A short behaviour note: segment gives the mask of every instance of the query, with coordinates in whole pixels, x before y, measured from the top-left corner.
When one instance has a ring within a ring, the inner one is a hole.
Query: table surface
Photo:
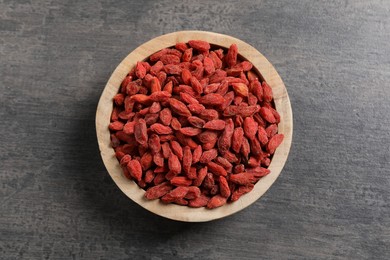
[[[308,259],[390,259],[390,59],[390,1],[384,1],[230,1],[57,1],[0,0],[0,172],[0,253],[2,259]],[[288,89],[294,113],[294,132],[292,149],[284,170],[270,190],[258,201],[239,213],[218,221],[203,223],[184,223],[171,221],[152,214],[135,204],[122,194],[108,175],[100,158],[95,135],[94,118],[98,100],[108,78],[119,62],[132,50],[149,39],[170,32],[189,29],[207,30],[231,35],[247,42],[262,52],[276,68]]]

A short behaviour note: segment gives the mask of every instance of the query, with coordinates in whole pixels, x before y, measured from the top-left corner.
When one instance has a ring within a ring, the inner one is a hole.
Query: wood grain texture
[[[390,2],[381,0],[329,1],[290,0],[260,1],[247,0],[201,1],[178,0],[168,1],[48,1],[0,0],[0,206],[0,254],[2,259],[251,259],[390,259],[390,112]],[[108,175],[100,157],[95,132],[95,114],[98,100],[110,75],[120,61],[132,50],[147,40],[169,32],[196,29],[228,34],[243,40],[262,52],[274,66],[287,86],[294,114],[294,134],[290,155],[281,175],[262,198],[241,212],[220,220],[206,223],[183,223],[167,220],[145,210],[122,194]]]
[[[226,35],[202,31],[181,31],[163,35],[152,39],[138,47],[127,56],[116,68],[107,83],[100,98],[96,114],[96,129],[100,152],[105,166],[113,180],[124,193],[135,202],[150,211],[173,220],[192,222],[203,222],[223,218],[239,211],[253,203],[263,195],[275,181],[281,172],[288,156],[291,146],[293,126],[291,105],[285,85],[275,69],[261,53],[246,43],[236,38]],[[169,48],[180,42],[187,42],[194,39],[206,41],[212,44],[228,49],[231,44],[237,44],[240,56],[252,63],[254,67],[273,89],[275,106],[281,117],[281,121],[277,131],[285,136],[283,142],[276,151],[269,167],[271,173],[259,180],[251,192],[242,196],[237,203],[229,203],[221,207],[211,210],[204,208],[192,208],[171,204],[167,205],[157,200],[150,201],[144,198],[145,191],[139,187],[135,182],[131,181],[124,176],[111,144],[110,133],[108,129],[113,107],[113,97],[118,93],[120,85],[130,70],[135,67],[137,61],[145,60],[154,53],[164,48]]]

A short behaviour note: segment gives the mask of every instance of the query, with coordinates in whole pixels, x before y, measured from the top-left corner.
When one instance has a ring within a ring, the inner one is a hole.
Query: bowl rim
[[[105,87],[99,100],[96,113],[96,132],[100,153],[105,166],[109,174],[121,191],[133,201],[147,210],[165,218],[186,222],[204,222],[222,218],[235,213],[247,207],[259,199],[271,186],[279,176],[287,160],[292,141],[293,123],[291,104],[286,88],[281,78],[271,63],[257,50],[246,42],[231,36],[207,31],[177,31],[156,37],[142,44],[127,55],[114,70]],[[133,181],[128,179],[124,175],[111,145],[110,134],[108,127],[113,107],[113,96],[117,94],[122,81],[130,70],[139,61],[143,60],[161,49],[174,46],[177,42],[187,42],[194,39],[207,41],[212,44],[227,48],[234,43],[238,45],[239,55],[251,62],[263,79],[270,85],[273,90],[275,106],[282,119],[278,127],[278,132],[284,134],[284,141],[276,150],[269,167],[271,173],[259,180],[252,191],[244,195],[238,200],[215,209],[193,208],[172,204],[164,204],[159,200],[148,200],[144,198],[145,191]]]

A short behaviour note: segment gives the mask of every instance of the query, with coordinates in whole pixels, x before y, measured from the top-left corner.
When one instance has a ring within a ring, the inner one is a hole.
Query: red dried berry
[[[264,167],[270,166],[272,155],[283,140],[283,135],[278,133],[278,125],[281,119],[274,106],[272,88],[264,81],[260,83],[259,76],[254,72],[252,62],[240,60],[237,45],[232,44],[227,52],[222,49],[211,49],[210,43],[200,40],[193,40],[188,43],[181,42],[170,48],[165,48],[151,55],[147,61],[138,62],[122,82],[119,91],[113,98],[114,105],[109,126],[111,143],[122,168],[125,177],[136,182],[138,186],[146,190],[145,195],[147,199],[159,199],[164,203],[171,203],[193,207],[215,208],[224,205],[227,200],[236,201],[244,194],[251,191],[258,180],[271,172]]]
[[[156,199],[161,197],[163,196],[170,191],[173,187],[169,182],[164,182],[154,187],[150,187],[145,193],[145,197],[150,200]]]
[[[267,152],[271,154],[273,154],[278,146],[281,144],[284,138],[284,135],[282,134],[276,134],[270,139],[267,145]]]
[[[208,209],[211,209],[223,206],[227,202],[227,198],[222,196],[223,195],[215,195],[208,201],[207,206]]]
[[[218,119],[213,119],[215,120],[211,120],[204,124],[203,128],[211,130],[222,130],[224,129],[226,125],[225,121]]]
[[[131,160],[127,165],[127,170],[128,170],[130,174],[135,180],[140,181],[142,177],[142,167],[139,161],[137,160]]]
[[[210,48],[210,44],[208,42],[200,40],[190,40],[188,43],[191,47],[202,52],[205,52],[209,50]]]

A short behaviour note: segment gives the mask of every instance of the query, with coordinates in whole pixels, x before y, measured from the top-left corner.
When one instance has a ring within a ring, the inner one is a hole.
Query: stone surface
[[[51,1],[2,0],[0,5],[0,169],[0,253],[3,259],[328,259],[390,259],[390,230],[390,1],[250,1]],[[94,127],[94,114],[101,91],[116,65],[132,50],[142,43],[158,35],[184,29],[210,30],[238,37],[260,50],[275,66],[288,88],[294,115],[294,139],[289,159],[279,179],[259,201],[237,214],[218,221],[196,224],[174,222],[151,214],[132,202],[119,191],[106,172],[99,156]]]

